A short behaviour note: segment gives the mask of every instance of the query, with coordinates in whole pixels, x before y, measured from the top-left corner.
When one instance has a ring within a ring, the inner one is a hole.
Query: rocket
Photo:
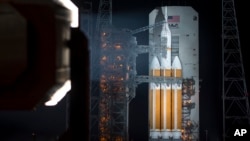
[[[161,115],[160,108],[161,108],[160,101],[161,96],[160,93],[160,85],[152,82],[153,83],[150,83],[149,101],[149,116],[150,130],[150,134],[151,138],[156,139],[159,137],[160,137],[160,113]],[[152,61],[150,65],[150,75],[153,76],[160,76],[160,64],[158,58],[155,56],[153,56]]]
[[[161,54],[161,76],[170,77],[171,75],[171,33],[170,31],[167,23],[164,23],[162,28],[161,35],[161,48],[164,49],[162,53]]]
[[[182,76],[182,69],[180,60],[178,56],[175,56],[172,64],[172,76],[177,78],[181,78]]]
[[[161,135],[163,139],[166,139],[170,137],[172,133],[170,132],[171,130],[171,123],[172,119],[171,114],[171,90],[171,84],[161,83]],[[170,31],[167,23],[164,23],[162,27],[161,36],[161,47],[163,50],[163,52],[161,54],[161,76],[167,79],[169,77],[171,77],[171,33]]]
[[[182,123],[182,84],[178,84],[174,82],[172,83],[161,83],[159,84],[151,82],[150,84],[149,101],[149,111],[150,137],[153,139],[160,139],[158,138],[167,139],[171,138],[176,139],[180,139],[181,135]],[[167,23],[165,23],[162,27],[160,39],[161,43],[160,42],[162,52],[158,54],[154,54],[150,66],[150,76],[160,76],[166,79],[173,78],[182,78],[182,70],[181,63],[178,56],[175,56],[173,61],[171,65],[171,33]]]
[[[172,105],[172,122],[171,128],[172,126],[172,131],[173,139],[180,139],[181,135],[182,123],[182,84],[172,83],[172,95],[171,99]],[[182,69],[180,61],[178,56],[175,56],[172,65],[172,77],[177,78],[181,78],[182,76]]]
[[[153,9],[149,14],[149,43],[148,55],[149,65],[148,70],[151,72],[148,77],[149,86],[148,91],[149,109],[148,140],[151,141],[183,140],[187,138],[194,140],[199,140],[199,127],[193,126],[189,128],[195,132],[189,132],[187,128],[192,121],[195,126],[199,121],[199,91],[197,90],[199,87],[199,64],[197,63],[199,59],[197,54],[199,47],[198,37],[199,29],[198,27],[199,15],[192,7],[186,6],[164,6]],[[194,35],[186,38],[185,34],[190,34]],[[154,72],[157,70],[157,74],[152,72],[153,65],[154,67]],[[153,62],[157,62],[157,68],[154,64]],[[195,105],[189,105],[194,103],[195,101]],[[160,69],[160,75],[158,74]]]

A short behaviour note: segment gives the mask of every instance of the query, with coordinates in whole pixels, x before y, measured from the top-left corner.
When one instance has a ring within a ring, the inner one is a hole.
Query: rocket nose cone
[[[172,68],[175,69],[182,69],[180,60],[178,56],[175,56],[172,64]]]
[[[161,9],[166,20],[167,20],[168,15],[167,17],[168,14],[168,11],[167,6],[162,7]]]
[[[162,10],[163,9],[159,7],[157,10],[157,14],[155,19],[155,23],[165,20],[164,14]]]
[[[160,69],[160,64],[158,59],[155,55],[152,59],[150,67],[150,69]]]

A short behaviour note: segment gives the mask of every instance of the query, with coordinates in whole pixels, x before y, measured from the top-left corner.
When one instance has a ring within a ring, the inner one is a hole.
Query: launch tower
[[[223,119],[223,141],[227,141],[231,139],[232,135],[235,131],[235,127],[240,128],[245,128],[250,126],[250,114],[249,101],[249,97],[246,84],[244,67],[243,62],[241,48],[238,26],[236,15],[234,0],[222,0],[222,65],[222,85]]]

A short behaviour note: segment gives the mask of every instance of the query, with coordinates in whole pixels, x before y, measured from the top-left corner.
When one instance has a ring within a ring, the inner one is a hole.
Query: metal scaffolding
[[[133,83],[134,78],[135,74],[135,63],[136,55],[133,50],[136,45],[136,40],[129,33],[120,31],[113,28],[104,29],[101,37],[100,70],[100,87],[99,116],[99,141],[128,141],[128,106],[130,99],[132,99],[135,94],[135,89]]]
[[[239,36],[237,21],[235,9],[234,0],[222,0],[222,48],[223,78],[222,96],[223,102],[223,140],[225,141],[230,140],[230,134],[234,131],[236,127],[242,127],[249,124],[250,118],[249,103],[246,84],[245,75],[242,58],[241,47]]]
[[[199,124],[195,122],[190,119],[191,112],[191,108],[192,110],[195,106],[195,103],[191,101],[191,97],[195,94],[195,90],[194,86],[195,82],[193,78],[188,78],[190,79],[183,79],[182,87],[183,86],[182,92],[183,94],[182,100],[183,98],[183,102],[182,107],[183,105],[182,114],[182,120],[183,118],[182,127],[183,128],[182,135],[182,140],[185,141],[191,141],[198,138],[198,137],[193,135],[193,132],[197,129],[198,125]]]
[[[100,73],[101,73],[100,68],[100,41],[101,33],[104,27],[108,26],[112,24],[112,0],[100,0],[99,4],[98,13],[96,21],[96,26],[94,30],[95,31],[92,40],[90,41],[91,47],[91,75],[91,84],[90,109],[90,134],[91,141],[98,141],[100,138],[99,125],[100,113],[99,109],[100,101]]]

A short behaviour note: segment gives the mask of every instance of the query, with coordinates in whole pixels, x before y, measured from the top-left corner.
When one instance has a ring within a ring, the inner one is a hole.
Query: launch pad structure
[[[149,15],[149,26],[144,27],[133,31],[114,28],[109,22],[112,18],[112,13],[106,13],[106,19],[100,18],[97,22],[100,27],[97,35],[91,46],[91,69],[94,73],[91,74],[91,105],[90,122],[91,141],[129,141],[128,127],[129,118],[129,103],[136,95],[135,91],[137,86],[142,83],[149,83],[149,133],[148,137],[150,141],[169,141],[167,140],[186,141],[197,140],[199,137],[198,129],[199,121],[199,100],[198,102],[199,88],[198,39],[198,13],[188,6],[166,6],[153,10]],[[149,53],[150,74],[145,76],[138,76],[136,70],[136,57],[141,53]],[[145,30],[149,30],[149,45],[138,45],[134,34]],[[111,3],[107,2],[103,4],[110,8]],[[98,9],[105,11],[105,6]],[[168,32],[164,28],[169,28]],[[162,29],[166,32],[162,34]]]

